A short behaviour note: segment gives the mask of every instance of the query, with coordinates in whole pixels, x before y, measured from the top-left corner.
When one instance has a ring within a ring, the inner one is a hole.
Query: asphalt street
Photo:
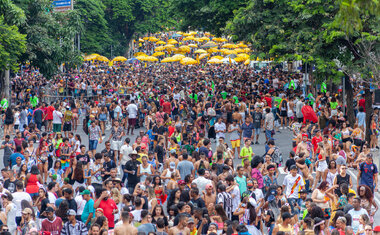
[[[283,129],[276,133],[274,137],[276,146],[280,147],[283,157],[283,163],[284,165],[292,148],[292,132],[288,129]],[[261,156],[265,153],[265,144],[264,146],[265,138],[264,133],[261,133],[259,139],[259,145],[253,145],[252,147],[255,154]],[[357,187],[357,171],[353,169],[349,169],[348,172],[351,175],[354,187],[353,188],[355,191]],[[80,126],[77,133],[81,135],[82,143],[88,146],[88,136],[85,134]],[[138,129],[134,131],[134,135],[127,136],[131,139],[131,143],[134,143],[135,139],[139,135],[139,131],[145,129]],[[278,183],[281,184],[286,174],[281,167],[279,170],[280,174],[278,178]],[[374,225],[380,225],[380,212],[377,212],[374,218]],[[375,193],[375,201],[380,207],[380,197],[379,193]],[[105,148],[104,141],[98,145],[97,150],[99,152]],[[240,159],[235,158],[234,163],[235,167],[241,163]],[[103,140],[108,138],[110,134],[110,130],[107,128],[106,132],[106,136]],[[230,146],[229,138],[229,134],[226,134],[226,141]],[[212,141],[212,148],[215,149],[216,147],[216,143]],[[374,152],[376,158],[379,158],[379,152]],[[4,168],[3,167],[3,161],[0,161],[0,169]],[[2,157],[4,152],[0,150],[0,156]]]

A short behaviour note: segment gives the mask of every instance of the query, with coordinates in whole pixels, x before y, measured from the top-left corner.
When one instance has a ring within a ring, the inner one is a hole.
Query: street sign
[[[53,6],[55,11],[61,11],[59,12],[70,10],[72,6],[72,0],[55,0],[57,1],[53,1]]]

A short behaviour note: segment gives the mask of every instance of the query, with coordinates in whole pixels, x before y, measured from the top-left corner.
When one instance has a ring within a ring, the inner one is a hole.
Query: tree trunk
[[[348,75],[345,75],[344,79],[345,85],[345,89],[346,95],[347,96],[342,98],[346,99],[346,103],[347,107],[346,108],[347,118],[351,127],[352,128],[353,128],[356,120],[355,119],[354,109],[353,104],[353,92],[352,85],[350,81],[350,79]]]
[[[370,85],[369,83],[365,83],[365,101],[366,125],[366,134],[365,138],[369,145],[370,141],[370,131],[371,117],[373,113],[372,103],[372,95],[370,89]]]

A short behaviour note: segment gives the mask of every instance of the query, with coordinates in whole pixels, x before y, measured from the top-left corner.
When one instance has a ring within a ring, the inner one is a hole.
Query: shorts
[[[287,112],[285,111],[281,111],[280,114],[281,117],[287,117]]]
[[[353,142],[351,138],[350,137],[342,139],[342,142],[345,143],[349,141],[352,143]]]
[[[111,149],[113,149],[115,151],[119,151],[122,145],[122,141],[117,141],[111,140]]]
[[[272,130],[265,130],[265,134],[268,139],[270,139],[272,136]]]
[[[89,150],[96,150],[98,142],[98,140],[89,140]]]
[[[58,133],[56,132],[61,132],[62,127],[61,129],[62,124],[53,124],[53,132]]]
[[[320,161],[318,164],[318,166],[316,170],[320,172],[324,172],[328,167],[326,160],[324,161]]]
[[[66,132],[67,131],[71,131],[72,129],[71,127],[71,123],[64,123],[63,127],[63,131]]]
[[[232,124],[232,120],[233,122],[232,117],[232,112],[227,112],[227,118],[226,119],[228,120],[226,120],[228,124]]]
[[[261,132],[261,128],[260,127],[258,128],[254,128],[254,129],[256,133],[256,135],[259,135]]]
[[[131,126],[135,126],[136,124],[136,118],[129,118],[128,120],[128,124]]]
[[[233,148],[239,148],[240,146],[240,139],[236,139],[238,140],[231,140],[232,149]]]

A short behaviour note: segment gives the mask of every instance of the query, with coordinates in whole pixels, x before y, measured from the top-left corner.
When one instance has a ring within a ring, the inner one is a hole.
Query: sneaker
[[[260,143],[257,141],[254,143],[258,145]]]
[[[278,128],[281,130],[284,128],[282,127]]]

